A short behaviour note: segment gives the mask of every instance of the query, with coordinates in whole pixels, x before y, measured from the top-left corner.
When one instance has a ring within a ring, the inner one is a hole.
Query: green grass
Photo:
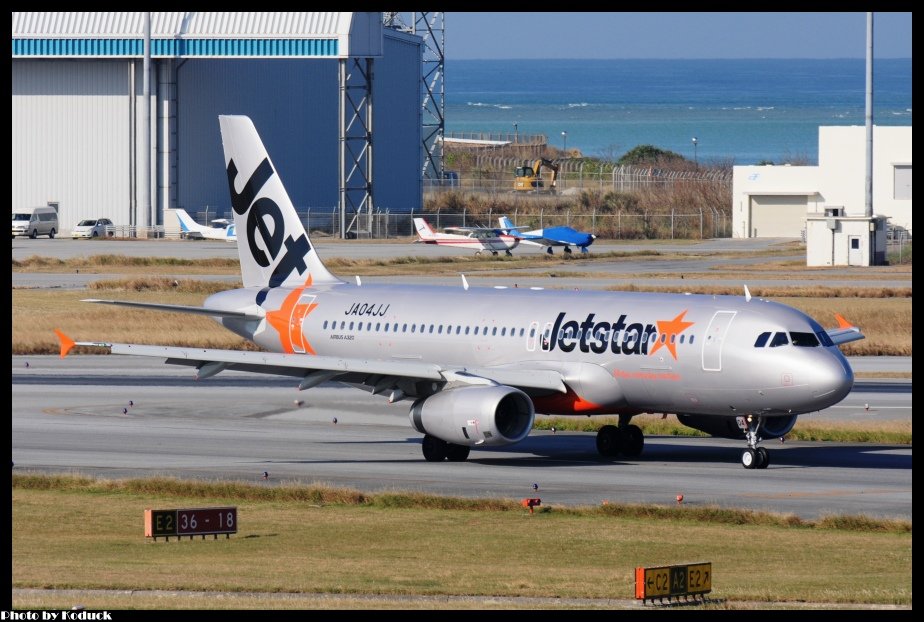
[[[643,506],[612,504],[575,509],[546,504],[530,515],[514,501],[459,499],[398,492],[372,495],[320,486],[268,485],[228,482],[191,483],[168,479],[110,481],[76,477],[28,475],[13,476],[12,584],[13,588],[109,589],[300,593],[305,594],[507,596],[578,598],[632,598],[634,567],[698,561],[713,562],[713,596],[734,603],[816,602],[911,605],[912,546],[911,523],[852,516],[806,521],[793,516],[691,505]],[[155,542],[142,536],[142,513],[145,508],[227,505],[237,505],[241,531],[229,539]],[[740,572],[759,560],[760,572]]]
[[[862,423],[829,421],[824,422],[807,420],[801,417],[787,436],[787,440],[869,443],[893,445],[912,445],[912,424],[910,419],[906,421],[871,421]],[[534,429],[547,430],[554,428],[559,431],[596,432],[602,425],[618,425],[618,417],[570,417],[540,416],[535,420]],[[639,426],[647,436],[661,436],[706,437],[707,434],[680,424],[675,417],[663,418],[659,415],[642,415],[633,418],[632,423]]]

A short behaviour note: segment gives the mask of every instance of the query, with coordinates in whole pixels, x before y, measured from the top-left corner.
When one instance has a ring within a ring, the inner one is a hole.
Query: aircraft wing
[[[839,345],[858,340],[864,339],[865,335],[861,332],[859,328],[853,325],[839,314],[835,315],[839,325],[837,329],[827,329],[825,331],[835,345]]]
[[[229,311],[192,306],[165,304],[119,301],[96,299],[84,299],[80,302],[86,302],[122,306],[141,309],[161,311],[168,311],[200,315],[204,315],[212,317],[225,317],[242,319],[247,320],[262,320],[265,316],[265,312],[257,306],[258,312],[253,314],[237,311]]]
[[[365,384],[372,387],[391,385],[396,378],[481,384],[495,382],[530,391],[565,393],[567,389],[559,372],[551,370],[534,370],[499,368],[466,368],[455,366],[444,366],[420,361],[393,359],[359,359],[299,354],[291,354],[102,342],[75,342],[60,331],[55,330],[61,344],[61,357],[66,356],[74,346],[106,348],[113,354],[117,354],[164,358],[166,364],[183,365],[198,369],[197,379],[204,379],[225,370],[232,370],[288,376],[302,379],[299,389],[307,389],[328,380]]]

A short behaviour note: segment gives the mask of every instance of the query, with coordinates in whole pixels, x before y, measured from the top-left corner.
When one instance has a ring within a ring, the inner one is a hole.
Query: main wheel
[[[446,459],[448,451],[448,445],[445,441],[430,435],[425,435],[422,442],[422,446],[423,454],[426,460],[432,462],[439,462]]]
[[[498,254],[498,252],[496,251],[492,251],[492,255],[494,256],[497,256]]]
[[[508,251],[505,251],[507,257],[508,256],[512,256],[512,254],[510,250],[506,250]]]
[[[769,451],[764,447],[760,447],[755,451],[757,451],[759,462],[758,466],[755,468],[762,469],[766,469],[769,464]]]
[[[470,452],[470,447],[462,445],[447,443],[447,449],[446,456],[449,462],[461,462],[468,459]]]
[[[552,255],[554,254],[551,246],[550,245],[547,249],[547,254]]]
[[[98,232],[94,230],[91,235],[94,238],[98,237]]]
[[[746,469],[752,469],[756,468],[759,460],[757,452],[753,449],[749,448],[743,452],[741,460],[743,465]]]
[[[571,248],[567,246],[565,246],[564,249],[564,253],[570,255],[572,252]]]
[[[54,228],[52,228],[49,233],[48,237],[50,238],[48,239],[54,239],[56,232]]]
[[[636,458],[640,456],[643,450],[644,444],[644,434],[638,426],[629,424],[623,432],[622,438],[623,444],[622,451],[627,457]]]
[[[616,426],[610,425],[604,425],[598,432],[596,439],[596,443],[598,451],[602,456],[609,457],[614,457],[619,455],[622,437],[620,430]]]

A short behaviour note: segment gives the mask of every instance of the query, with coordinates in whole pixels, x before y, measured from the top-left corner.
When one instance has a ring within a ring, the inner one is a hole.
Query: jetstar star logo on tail
[[[657,321],[657,329],[653,324],[628,321],[626,314],[621,314],[615,322],[603,321],[595,321],[595,313],[588,314],[584,320],[566,320],[566,313],[562,312],[557,316],[550,334],[551,338],[549,342],[543,341],[543,348],[550,351],[557,348],[565,352],[570,352],[577,348],[582,352],[604,353],[608,351],[614,354],[635,355],[652,355],[662,347],[666,347],[674,359],[677,360],[676,342],[679,335],[694,323],[683,320],[688,310],[684,310],[671,321]],[[649,348],[653,334],[657,337],[653,347]]]
[[[291,291],[286,297],[278,310],[266,312],[266,318],[269,324],[278,332],[283,351],[287,353],[302,352],[310,354],[317,354],[305,338],[302,329],[302,323],[305,317],[318,305],[312,302],[299,303],[305,289],[311,286],[312,280],[310,274],[304,285]]]

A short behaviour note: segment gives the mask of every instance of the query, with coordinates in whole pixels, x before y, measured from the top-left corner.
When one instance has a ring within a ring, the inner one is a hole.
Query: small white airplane
[[[212,223],[218,225],[213,227],[202,225],[194,221],[184,209],[178,208],[174,210],[178,219],[183,236],[189,239],[213,239],[224,240],[230,242],[236,242],[236,228],[234,223],[224,218],[211,220]]]
[[[450,246],[458,248],[469,248],[476,249],[476,254],[480,254],[484,249],[497,256],[499,251],[504,251],[508,256],[513,254],[509,252],[518,245],[519,241],[516,237],[498,229],[478,227],[452,227],[446,228],[444,233],[436,233],[423,218],[414,218],[413,220],[419,239],[415,242]]]

